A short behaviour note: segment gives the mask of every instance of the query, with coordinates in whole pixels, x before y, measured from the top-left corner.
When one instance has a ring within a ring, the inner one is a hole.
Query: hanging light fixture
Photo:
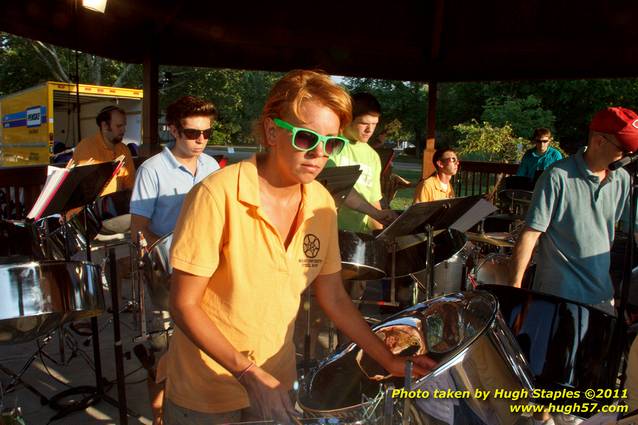
[[[106,8],[107,0],[82,0],[82,5],[86,8],[100,13],[104,13]]]

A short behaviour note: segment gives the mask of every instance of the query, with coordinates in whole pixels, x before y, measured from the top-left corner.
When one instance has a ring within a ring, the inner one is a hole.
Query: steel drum
[[[169,252],[173,237],[173,233],[169,233],[158,240],[150,247],[147,253],[143,258],[143,271],[149,294],[153,303],[158,309],[169,311],[169,300],[170,278],[172,271],[172,267],[169,260]]]
[[[468,391],[473,395],[477,389],[485,391],[506,390],[532,390],[532,375],[519,346],[497,311],[497,301],[491,294],[481,291],[459,293],[441,297],[413,306],[372,328],[395,354],[408,355],[424,353],[439,362],[429,374],[412,382],[411,390],[426,390],[433,394],[434,390]],[[320,364],[302,384],[298,403],[307,414],[352,418],[362,414],[368,399],[377,400],[384,383],[392,383],[397,389],[403,387],[403,378],[385,378],[386,373],[379,365],[362,353],[356,344],[351,344]],[[411,423],[482,424],[512,424],[518,418],[510,414],[510,405],[516,403],[528,403],[526,399],[515,400],[493,397],[482,400],[470,396],[466,398],[421,398],[410,401],[409,415],[413,416]],[[398,406],[403,401],[395,399]]]
[[[553,390],[581,390],[582,395],[586,389],[596,389],[614,388],[616,365],[611,365],[609,355],[616,318],[589,306],[566,300],[556,296],[535,292],[530,290],[498,285],[483,285],[478,288],[491,292],[499,300],[500,310],[516,338],[529,364],[538,388]],[[567,403],[577,403],[575,399],[561,400]]]
[[[0,220],[0,264],[8,264],[26,261],[33,259],[42,259],[42,252],[34,228],[24,221],[12,220]]]
[[[342,276],[343,280],[370,280],[379,279],[385,276],[385,268],[387,253],[384,245],[375,240],[371,235],[342,230],[339,230],[339,245],[341,254]]]
[[[504,254],[489,254],[479,262],[473,272],[474,279],[478,285],[499,285],[512,286],[510,274],[510,264],[511,256]],[[533,282],[536,269],[536,265],[533,258],[524,273],[522,284],[522,288],[530,288]]]
[[[104,310],[104,300],[101,283],[99,267],[87,262],[64,262],[60,261],[40,262],[33,261],[15,264],[0,264],[0,343],[12,343],[29,341],[47,333],[60,324],[87,317],[98,315]]]
[[[434,295],[441,295],[465,290],[468,262],[475,246],[469,242],[463,233],[453,229],[448,229],[434,237]],[[411,286],[413,282],[410,273],[414,274],[421,282],[425,282],[426,254],[426,241],[412,247],[397,252],[396,259],[395,274],[397,278],[397,286],[400,291],[407,286]],[[388,263],[385,269],[391,274],[391,255],[388,255]]]
[[[81,211],[67,219],[66,223],[64,224],[59,214],[45,217],[37,221],[36,225],[39,237],[42,258],[50,260],[65,260],[67,251],[69,258],[85,251],[87,245],[98,233],[101,227],[101,222],[93,209],[88,206]]]
[[[480,261],[474,272],[475,277],[477,284],[490,284],[511,286],[510,267],[510,256],[503,254],[490,254]]]

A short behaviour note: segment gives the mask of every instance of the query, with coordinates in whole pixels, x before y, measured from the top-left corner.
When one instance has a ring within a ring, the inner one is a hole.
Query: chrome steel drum
[[[65,260],[67,250],[70,258],[86,249],[87,243],[91,241],[98,233],[101,226],[101,222],[97,217],[93,209],[87,206],[81,211],[67,219],[65,226],[59,214],[42,218],[36,222],[42,251],[43,258],[50,260]]]
[[[352,231],[339,230],[339,245],[341,254],[342,276],[343,280],[370,280],[379,279],[385,276],[385,267],[387,254],[385,245],[375,240],[373,236],[367,234],[351,232]]]
[[[582,395],[586,389],[615,388],[615,365],[610,364],[613,332],[617,318],[586,305],[574,302],[555,296],[524,289],[495,285],[483,285],[479,288],[489,291],[497,297],[502,314],[519,343],[534,375],[537,387],[550,390],[581,390]],[[577,403],[575,399],[561,400],[568,403]]]
[[[466,289],[466,284],[468,268],[471,268],[472,253],[476,247],[470,242],[466,242],[460,250],[447,259],[436,264],[434,268],[434,280],[435,284],[433,294],[436,295],[441,295],[449,293],[458,292]]]
[[[510,256],[503,254],[490,254],[479,263],[475,270],[475,279],[478,284],[491,284],[511,286],[510,270],[509,266],[510,262]]]
[[[28,341],[47,333],[62,323],[99,314],[104,310],[104,301],[100,279],[99,267],[87,262],[72,262],[53,261],[49,262],[28,262],[17,264],[0,264],[0,343],[12,343]]]
[[[440,295],[464,290],[466,281],[468,260],[471,256],[474,245],[467,241],[467,237],[462,232],[452,229],[448,229],[434,237],[434,295]],[[426,254],[426,241],[409,248],[396,252],[396,263],[395,274],[398,279],[397,287],[403,287],[407,285],[411,285],[413,281],[409,274],[414,274],[421,282],[425,282]],[[388,261],[386,268],[387,272],[391,275],[391,255],[387,255]]]
[[[510,274],[510,256],[503,254],[490,254],[480,261],[474,271],[474,279],[478,285],[499,285],[512,286]],[[532,261],[525,271],[522,283],[523,288],[529,288],[533,280],[536,266]]]
[[[172,271],[169,259],[169,253],[172,240],[173,234],[169,233],[157,241],[149,248],[148,253],[143,257],[144,269],[144,275],[151,300],[157,308],[168,311],[169,309],[169,300],[170,278]]]
[[[25,221],[15,220],[0,220],[0,263],[7,264],[21,262],[35,259],[35,260],[43,259],[43,254],[41,250],[35,228]]]
[[[63,321],[66,323],[91,317],[98,316],[104,312],[105,306],[100,267],[94,264],[83,261],[72,261],[68,262],[57,261],[53,262],[41,263],[45,265],[47,278],[54,280],[57,284],[58,288],[62,293],[66,309]]]
[[[503,390],[508,391],[532,390],[532,376],[521,350],[497,310],[497,300],[487,292],[477,291],[459,293],[441,297],[414,306],[375,326],[373,330],[395,354],[406,355],[425,354],[438,361],[438,365],[427,375],[414,381],[411,390],[429,391],[431,396],[435,390],[467,391],[467,398],[421,398],[412,400],[409,414],[413,416],[411,423],[482,424],[513,424],[518,418],[510,413],[511,404],[525,404],[528,400],[524,397],[519,400],[491,397],[481,400],[473,396],[476,390],[487,391]],[[387,378],[385,371],[354,344],[351,344],[319,365],[309,378],[308,385],[301,385],[299,403],[304,411],[329,415],[354,414],[362,409],[362,399],[376,397],[382,387],[381,382],[392,382],[397,389],[403,387],[403,378]]]

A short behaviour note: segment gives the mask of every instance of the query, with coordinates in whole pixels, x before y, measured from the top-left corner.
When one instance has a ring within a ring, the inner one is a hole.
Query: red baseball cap
[[[592,119],[589,128],[593,131],[610,134],[614,134],[626,151],[633,152],[638,151],[638,114],[630,109],[619,107],[609,107],[596,113]]]

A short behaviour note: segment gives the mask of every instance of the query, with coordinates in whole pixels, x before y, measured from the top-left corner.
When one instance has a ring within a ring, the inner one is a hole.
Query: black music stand
[[[339,208],[350,192],[362,172],[358,165],[353,165],[351,166],[347,166],[324,168],[316,178],[316,180],[323,184],[333,197],[336,207]]]
[[[119,166],[117,161],[95,164],[78,166],[68,169],[68,176],[63,180],[59,186],[52,191],[52,196],[40,215],[38,216],[45,216],[64,213],[75,208],[82,207],[95,201],[98,197],[106,185],[111,179]],[[48,195],[43,192],[44,196]]]
[[[69,261],[69,253],[66,230],[66,213],[71,210],[91,204],[97,199],[106,186],[119,170],[123,163],[119,158],[113,161],[94,164],[77,166],[67,169],[68,174],[56,185],[48,185],[49,181],[46,182],[43,191],[34,205],[38,206],[38,201],[43,201],[44,206],[37,213],[33,211],[29,213],[37,218],[54,214],[61,214],[63,223],[65,246],[65,258]],[[91,324],[96,380],[95,394],[92,396],[93,404],[102,399],[119,408],[121,423],[126,423],[126,416],[128,411],[124,390],[124,372],[122,358],[122,350],[119,325],[117,284],[111,286],[112,301],[117,304],[113,306],[114,314],[114,342],[116,354],[116,377],[118,389],[118,401],[114,400],[105,393],[102,373],[98,323],[96,316],[90,319]],[[91,260],[90,244],[87,240],[86,253],[87,262]],[[66,393],[70,395],[75,394],[73,388],[58,394],[57,398]],[[111,269],[110,280],[112,281],[115,273]],[[86,387],[77,387],[83,390],[82,393],[86,393]]]
[[[395,298],[395,279],[396,253],[399,249],[398,238],[415,234],[425,232],[426,250],[426,299],[430,299],[433,295],[434,281],[433,247],[432,243],[435,231],[449,228],[464,232],[498,209],[494,205],[487,201],[481,196],[473,196],[413,204],[406,210],[392,223],[377,235],[376,239],[385,243],[388,247],[392,255],[391,276],[391,303],[396,304]],[[413,303],[418,302],[418,285],[416,281],[413,290]]]

